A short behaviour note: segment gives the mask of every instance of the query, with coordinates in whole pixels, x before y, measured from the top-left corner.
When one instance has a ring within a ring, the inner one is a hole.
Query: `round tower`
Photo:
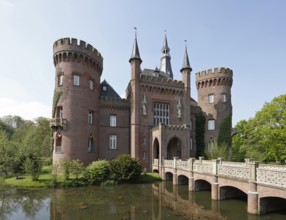
[[[53,56],[55,68],[55,87],[52,110],[53,110],[51,124],[53,131],[54,146],[53,153],[53,164],[57,163],[63,159],[71,160],[78,159],[87,165],[98,158],[99,114],[100,77],[103,69],[103,59],[100,53],[92,46],[83,41],[78,42],[77,39],[64,38],[56,41],[53,46]]]
[[[210,69],[209,70],[196,73],[196,85],[198,93],[198,104],[202,109],[206,117],[205,140],[205,145],[210,146],[217,142],[219,137],[221,137],[222,133],[220,135],[221,126],[228,127],[231,129],[231,117],[232,113],[231,94],[231,89],[233,81],[233,73],[231,69],[227,68],[215,68],[214,70]],[[230,136],[231,131],[229,131]]]

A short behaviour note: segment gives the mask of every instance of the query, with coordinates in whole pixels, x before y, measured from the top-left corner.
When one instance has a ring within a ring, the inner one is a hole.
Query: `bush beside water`
[[[13,177],[7,178],[3,181],[0,181],[0,185],[4,185],[22,187],[74,187],[92,185],[114,185],[120,183],[148,183],[161,180],[158,174],[141,174],[142,170],[139,159],[132,159],[129,155],[121,155],[111,161],[103,160],[95,161],[85,168],[79,160],[74,160],[70,161],[64,160],[60,164],[41,167],[41,172],[37,179],[34,178],[28,173],[22,175],[17,178]]]

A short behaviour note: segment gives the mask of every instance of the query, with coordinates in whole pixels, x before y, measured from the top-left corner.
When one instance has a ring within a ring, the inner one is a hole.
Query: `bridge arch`
[[[195,191],[211,191],[211,183],[203,179],[199,179],[195,180]]]
[[[240,189],[236,187],[230,186],[223,186],[219,187],[219,198],[220,200],[231,199],[236,199],[247,200],[247,193],[246,193]]]
[[[166,172],[165,175],[165,179],[168,181],[172,181],[173,179],[173,174],[170,172]]]
[[[182,157],[182,142],[179,138],[175,136],[176,137],[171,138],[168,143],[167,146],[167,159],[173,159],[173,157],[183,158]]]
[[[263,214],[276,211],[285,211],[286,209],[286,200],[285,198],[277,197],[261,197],[259,203],[260,210],[260,214]]]
[[[188,185],[189,183],[189,178],[187,176],[183,175],[179,175],[178,178],[178,184],[181,185]]]

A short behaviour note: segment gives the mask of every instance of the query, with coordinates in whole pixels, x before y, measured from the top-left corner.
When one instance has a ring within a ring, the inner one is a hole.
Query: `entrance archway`
[[[169,142],[167,146],[167,159],[173,159],[173,157],[176,157],[181,158],[182,154],[182,144],[179,138],[175,137],[173,137]]]
[[[155,138],[153,145],[153,151],[154,159],[159,159],[159,142],[157,138]]]

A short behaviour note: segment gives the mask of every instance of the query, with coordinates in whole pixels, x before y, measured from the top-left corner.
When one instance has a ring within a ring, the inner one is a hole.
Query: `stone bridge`
[[[257,162],[246,159],[245,163],[221,161],[221,159],[211,160],[203,160],[200,156],[199,160],[192,158],[186,161],[183,161],[174,156],[174,160],[154,159],[152,166],[153,172],[159,172],[160,176],[163,180],[172,180],[174,185],[187,183],[190,191],[211,190],[211,198],[214,200],[219,200],[237,198],[245,198],[247,201],[247,212],[253,214],[260,214],[282,210],[286,210],[286,166],[280,165],[274,165],[260,164]]]

